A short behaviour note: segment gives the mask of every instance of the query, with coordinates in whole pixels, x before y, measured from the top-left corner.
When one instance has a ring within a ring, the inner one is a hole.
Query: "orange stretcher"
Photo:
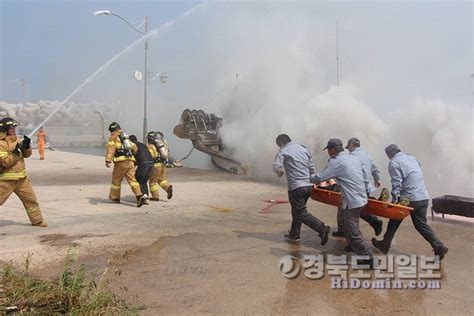
[[[366,213],[387,218],[392,219],[402,219],[409,215],[414,208],[409,207],[373,199],[368,199],[368,203],[364,210]],[[341,193],[327,190],[314,186],[311,193],[311,198],[319,202],[335,206],[340,206],[341,202]]]

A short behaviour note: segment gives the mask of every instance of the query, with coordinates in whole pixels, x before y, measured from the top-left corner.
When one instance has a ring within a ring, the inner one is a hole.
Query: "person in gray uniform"
[[[403,153],[396,144],[391,144],[385,148],[385,152],[390,160],[388,168],[391,178],[392,192],[391,190],[392,199],[392,203],[398,203],[400,199],[407,198],[410,202],[409,206],[413,208],[411,215],[412,221],[415,228],[432,247],[435,255],[438,255],[442,260],[448,251],[448,249],[441,241],[427,223],[426,214],[429,201],[429,196],[424,183],[421,167],[416,157]],[[402,221],[390,219],[383,240],[380,241],[374,238],[371,240],[374,246],[384,253],[388,252],[395,234]]]
[[[348,149],[350,153],[358,157],[362,161],[364,169],[367,175],[372,175],[374,182],[373,184],[369,178],[369,192],[371,193],[375,191],[376,187],[380,187],[381,184],[380,179],[380,173],[378,169],[374,163],[371,157],[364,151],[360,147],[360,142],[358,138],[353,137],[349,139],[345,148]],[[374,230],[376,236],[380,235],[383,229],[383,222],[375,216],[361,211],[360,217],[370,225]],[[342,218],[342,210],[339,206],[337,214],[337,220],[338,228],[336,232],[333,232],[333,236],[338,237],[344,237],[344,234]]]
[[[368,198],[369,181],[362,164],[361,160],[355,156],[344,152],[343,144],[340,139],[335,138],[328,141],[327,145],[323,150],[327,150],[330,157],[328,163],[323,171],[311,175],[311,182],[316,184],[329,179],[334,178],[340,186],[342,201],[341,205],[342,209],[342,216],[347,244],[345,251],[352,251],[359,255],[369,256],[368,263],[372,263],[372,250],[370,244],[365,241],[359,227],[359,221],[360,213],[367,204]]]
[[[273,171],[280,177],[286,174],[289,200],[291,206],[292,216],[292,221],[290,230],[284,237],[292,241],[299,241],[302,223],[319,233],[321,240],[321,245],[327,244],[330,227],[326,225],[320,220],[307,212],[306,204],[310,196],[312,189],[312,185],[310,181],[310,176],[314,171],[315,165],[310,152],[306,146],[292,142],[289,136],[285,134],[280,134],[276,139],[276,145],[280,148],[273,162]]]

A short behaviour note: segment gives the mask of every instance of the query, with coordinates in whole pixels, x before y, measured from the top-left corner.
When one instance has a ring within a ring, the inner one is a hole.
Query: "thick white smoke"
[[[388,115],[390,122],[391,139],[399,144],[402,150],[416,156],[421,161],[426,181],[431,189],[432,195],[449,194],[473,196],[474,162],[473,158],[474,138],[472,126],[473,118],[473,110],[468,106],[457,104],[448,104],[438,101],[418,99],[402,109]]]
[[[224,117],[223,137],[228,146],[235,148],[238,158],[252,163],[254,173],[261,178],[275,179],[271,171],[271,164],[276,152],[275,137],[281,133],[288,133],[293,140],[308,145],[315,155],[317,169],[323,169],[328,157],[321,150],[329,138],[337,137],[346,142],[349,137],[358,136],[364,149],[369,152],[383,173],[383,185],[389,185],[387,174],[388,161],[383,149],[390,143],[397,143],[402,150],[420,158],[431,196],[443,194],[473,195],[473,158],[472,109],[465,96],[471,94],[469,81],[472,53],[470,42],[472,35],[470,19],[471,4],[403,4],[296,2],[213,2],[202,12],[188,17],[163,34],[149,39],[149,68],[153,73],[168,72],[170,80],[164,85],[156,80],[148,84],[148,129],[163,130],[176,155],[183,157],[191,145],[189,141],[176,138],[171,133],[184,108],[201,109]],[[113,119],[121,122],[128,132],[141,135],[143,112],[143,84],[132,79],[134,71],[143,67],[143,47],[139,47],[118,61],[73,99],[78,103],[96,101],[106,104],[120,104]],[[339,87],[336,78],[336,19],[339,32]],[[193,167],[197,158],[209,160],[208,156],[195,152],[186,163]]]
[[[288,133],[294,140],[309,146],[315,155],[318,170],[323,167],[327,158],[326,152],[320,153],[329,138],[337,137],[346,142],[349,137],[356,136],[361,140],[363,148],[371,154],[382,173],[384,185],[389,185],[387,170],[388,159],[385,155],[384,148],[391,143],[396,143],[405,152],[416,156],[422,165],[427,185],[432,196],[450,194],[472,196],[474,174],[472,120],[472,110],[462,105],[449,105],[436,101],[418,99],[394,112],[387,114],[384,119],[374,113],[369,106],[358,100],[354,87],[332,87],[327,91],[302,104],[288,105],[280,105],[273,103],[244,110],[235,116],[236,109],[233,105],[226,119],[223,134],[225,142],[235,149],[240,159],[252,162],[255,175],[268,179],[272,178],[271,161],[277,149],[274,140],[279,133]]]
[[[224,109],[223,113],[226,118],[226,123],[223,129],[223,137],[225,142],[235,149],[240,158],[251,162],[256,175],[263,177],[271,176],[271,161],[277,149],[275,142],[276,136],[281,133],[287,133],[295,141],[306,144],[316,155],[316,159],[319,169],[323,167],[327,158],[326,153],[321,152],[329,138],[337,137],[344,140],[356,135],[366,143],[369,150],[374,149],[379,141],[387,138],[388,127],[370,108],[355,97],[355,89],[351,87],[332,87],[327,91],[304,102],[297,104],[273,102],[259,106],[249,106],[253,110],[245,109],[236,115],[236,107],[230,106],[231,110]]]
[[[272,179],[271,163],[277,150],[274,138],[281,133],[287,133],[295,141],[308,145],[315,155],[317,169],[321,170],[327,162],[327,153],[321,151],[329,138],[337,137],[345,141],[354,135],[361,140],[363,148],[371,154],[382,173],[384,185],[390,186],[387,170],[388,160],[383,149],[390,143],[397,143],[403,151],[417,157],[422,165],[428,189],[432,197],[444,194],[472,196],[474,172],[473,157],[472,108],[465,104],[449,104],[427,98],[401,96],[401,91],[407,92],[407,83],[400,79],[398,87],[386,86],[382,83],[375,84],[377,90],[367,89],[367,82],[343,81],[340,86],[335,86],[335,78],[330,73],[335,71],[334,32],[324,23],[310,19],[306,14],[300,14],[292,23],[280,9],[268,10],[259,20],[252,20],[252,15],[245,11],[232,22],[220,21],[227,38],[218,38],[222,49],[227,48],[224,68],[231,72],[238,73],[238,78],[221,82],[226,87],[216,96],[211,107],[218,108],[224,119],[223,138],[227,145],[234,148],[239,158],[252,163],[254,173],[261,178]],[[355,66],[348,70],[353,78],[370,78],[372,73],[379,78],[375,64],[371,70]],[[402,65],[393,64],[389,66],[384,65],[384,70],[395,70]],[[370,66],[370,56],[360,63]],[[374,104],[366,100],[382,100],[382,104]],[[410,56],[404,56],[403,63],[409,64]],[[411,51],[422,48],[415,45]],[[380,96],[386,94],[386,103]],[[240,22],[237,28],[235,20]],[[357,87],[365,87],[363,91]],[[419,92],[415,89],[413,95]]]

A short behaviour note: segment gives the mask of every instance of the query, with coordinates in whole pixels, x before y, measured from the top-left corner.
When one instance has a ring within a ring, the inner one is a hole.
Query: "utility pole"
[[[116,14],[109,10],[101,10],[93,12],[93,15],[97,16],[102,15],[111,15],[116,17],[120,19],[128,25],[131,29],[145,36],[145,41],[144,66],[143,81],[144,79],[144,102],[143,109],[144,107],[143,128],[143,141],[146,142],[147,126],[147,63],[148,41],[147,35],[148,29],[148,18],[149,17],[145,16],[144,21],[144,31],[142,31],[133,26],[130,22],[120,15]],[[141,79],[136,78],[140,81]]]
[[[22,100],[25,105],[26,102],[26,85],[27,83],[25,79],[20,79],[20,83],[22,87]]]
[[[473,83],[474,79],[474,73],[472,73],[471,76],[471,87],[472,93],[474,96],[474,87]]]
[[[144,21],[144,26],[145,32],[144,30],[145,36],[145,48],[144,69],[144,108],[143,129],[143,142],[146,143],[147,125],[147,60],[148,42],[148,38],[146,37],[148,29],[147,26],[148,22],[148,18],[146,15]]]

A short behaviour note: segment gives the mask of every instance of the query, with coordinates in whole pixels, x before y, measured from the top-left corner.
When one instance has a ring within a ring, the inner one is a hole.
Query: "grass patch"
[[[83,264],[76,268],[72,268],[73,261],[73,255],[68,252],[62,273],[57,281],[43,280],[28,273],[31,260],[31,254],[26,258],[23,267],[16,269],[10,265],[4,268],[1,275],[0,292],[0,314],[36,314],[47,315],[56,314],[79,315],[108,315],[115,314],[136,315],[138,310],[128,308],[124,300],[112,293],[107,275],[109,270],[107,266],[97,283],[93,280],[87,283],[85,279],[85,270]]]

